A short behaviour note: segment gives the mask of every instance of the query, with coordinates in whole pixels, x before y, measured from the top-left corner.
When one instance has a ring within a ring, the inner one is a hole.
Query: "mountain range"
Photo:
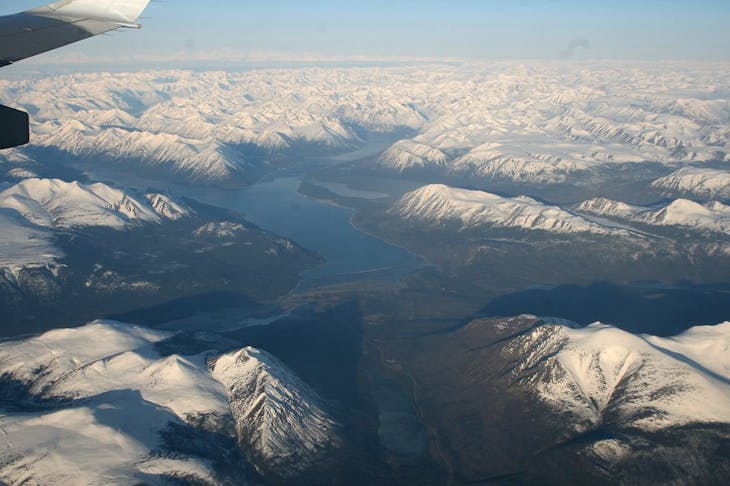
[[[79,328],[52,331],[34,338],[0,344],[0,376],[3,382],[2,400],[9,408],[3,410],[0,425],[3,447],[0,456],[0,477],[4,482],[111,484],[167,484],[171,479],[198,484],[229,484],[234,478],[239,484],[256,475],[245,468],[285,477],[298,475],[339,443],[337,425],[323,400],[280,361],[263,351],[248,347],[219,356],[212,352],[191,356],[163,355],[160,346],[174,334],[108,321],[96,321]],[[234,451],[222,452],[231,445]]]
[[[376,162],[380,167],[401,172],[416,169],[439,169],[455,176],[536,184],[556,184],[570,181],[582,183],[623,166],[651,162],[666,165],[665,175],[688,164],[699,165],[726,161],[730,116],[730,102],[721,87],[728,74],[724,65],[712,70],[679,64],[668,70],[662,66],[625,63],[579,65],[542,63],[520,64],[506,62],[489,65],[468,62],[458,69],[443,65],[377,68],[316,68],[259,70],[243,73],[168,71],[61,76],[0,84],[0,95],[33,113],[34,147],[2,155],[16,176],[23,160],[42,161],[56,151],[97,164],[132,164],[150,169],[160,176],[178,176],[190,181],[213,183],[248,180],[269,169],[269,163],[292,150],[343,151],[364,144],[364,132],[388,133],[403,129],[410,133],[387,149]]]
[[[643,225],[658,227],[674,227],[703,232],[708,231],[716,233],[715,238],[722,240],[730,233],[730,210],[728,206],[716,201],[703,204],[684,199],[678,199],[666,204],[650,207],[637,206],[601,198],[597,198],[564,208],[539,201],[526,196],[508,197],[482,191],[455,188],[440,184],[431,184],[407,193],[389,211],[403,219],[427,225],[441,225],[455,223],[460,230],[484,227],[509,228],[558,234],[575,233],[590,233],[600,235],[630,236],[639,237],[643,231]]]
[[[197,484],[256,483],[257,478],[294,482],[347,442],[332,406],[277,358],[254,347],[237,348],[226,337],[206,337],[210,351],[190,355],[171,353],[183,335],[110,321],[96,321],[78,328],[56,330],[34,337],[0,343],[0,371],[3,407],[0,417],[0,479],[10,484],[21,480],[37,483],[82,481],[86,484],[126,484],[137,481],[161,485],[172,479]],[[583,473],[601,483],[616,475],[650,479],[651,468],[664,463],[663,477],[676,480],[681,473],[711,482],[726,469],[704,469],[715,453],[708,452],[730,436],[730,323],[697,327],[671,338],[632,334],[599,322],[584,328],[560,319],[522,316],[502,319],[478,319],[440,339],[443,350],[430,354],[435,360],[454,346],[461,346],[462,357],[443,363],[440,371],[426,364],[422,372],[432,374],[431,392],[420,399],[427,417],[437,409],[441,420],[452,420],[440,430],[447,455],[464,430],[458,426],[467,414],[473,422],[469,441],[476,432],[490,434],[494,441],[481,441],[474,453],[494,451],[477,465],[466,454],[458,458],[460,478],[467,480],[474,471],[515,473],[524,478],[557,477],[540,467],[551,460],[554,468],[581,465]],[[439,405],[447,396],[431,395],[440,389],[481,394],[481,398],[458,402],[444,409]],[[688,460],[671,465],[679,450],[663,441],[667,434],[692,441],[698,448],[682,452]],[[529,433],[507,436],[492,427],[506,426],[518,419]],[[534,461],[511,472],[509,468],[531,454]],[[500,457],[516,446],[520,452],[507,461]],[[441,381],[448,373],[457,371],[459,377]]]

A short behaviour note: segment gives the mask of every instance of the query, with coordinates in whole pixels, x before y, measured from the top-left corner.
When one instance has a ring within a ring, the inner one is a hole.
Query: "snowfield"
[[[53,245],[53,233],[46,228],[38,227],[29,223],[12,210],[0,209],[0,249],[0,268],[11,268],[50,263],[63,256],[62,252]]]

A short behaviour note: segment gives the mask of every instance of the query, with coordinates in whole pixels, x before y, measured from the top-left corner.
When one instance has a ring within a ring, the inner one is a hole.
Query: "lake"
[[[205,203],[238,211],[254,224],[290,239],[308,249],[316,252],[326,260],[324,264],[303,274],[303,285],[307,286],[338,282],[345,280],[365,278],[370,275],[403,275],[422,266],[422,260],[406,251],[361,232],[350,224],[353,210],[330,204],[304,196],[298,192],[303,176],[288,173],[282,177],[276,177],[243,189],[232,191],[204,189],[197,189],[192,192],[191,197]]]
[[[419,257],[358,230],[349,223],[355,211],[301,195],[298,190],[310,171],[340,164],[349,160],[379,152],[388,142],[388,138],[381,137],[357,151],[337,156],[305,159],[294,166],[269,175],[257,184],[237,189],[227,189],[167,183],[136,177],[113,167],[83,165],[83,172],[92,180],[112,181],[115,185],[143,190],[154,188],[185,196],[203,203],[236,211],[244,215],[246,219],[260,227],[285,237],[326,259],[325,263],[303,274],[300,288],[308,288],[320,285],[384,276],[401,277],[425,265]],[[370,199],[380,197],[379,193],[352,189],[343,184],[330,184],[331,189],[354,198]]]

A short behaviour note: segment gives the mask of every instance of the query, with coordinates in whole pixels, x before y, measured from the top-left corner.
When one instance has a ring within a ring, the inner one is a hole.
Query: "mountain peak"
[[[218,357],[212,365],[212,375],[227,388],[232,412],[238,424],[238,439],[250,453],[250,459],[256,464],[267,464],[267,468],[282,476],[290,476],[307,469],[317,460],[321,460],[324,453],[338,442],[337,425],[327,410],[327,406],[317,393],[295,375],[275,357],[263,351],[250,347],[246,347],[236,352]]]

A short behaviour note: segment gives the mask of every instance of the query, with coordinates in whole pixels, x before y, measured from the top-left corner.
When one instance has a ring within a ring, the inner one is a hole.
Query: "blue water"
[[[194,191],[191,197],[210,204],[235,210],[243,214],[247,220],[265,229],[290,239],[302,246],[319,254],[327,262],[303,274],[304,281],[322,283],[332,280],[341,280],[346,277],[363,278],[367,273],[381,274],[385,272],[403,273],[422,265],[421,260],[403,249],[393,246],[359,231],[350,224],[352,210],[326,203],[301,195],[298,191],[301,181],[299,176],[290,175],[256,184],[250,187],[234,191],[209,190],[203,189]]]

